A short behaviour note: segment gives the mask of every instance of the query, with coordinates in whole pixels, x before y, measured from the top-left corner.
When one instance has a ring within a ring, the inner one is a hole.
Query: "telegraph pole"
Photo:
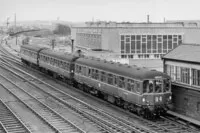
[[[15,32],[17,32],[16,23],[16,12],[15,14],[15,19],[14,17],[15,21]],[[16,46],[17,44],[17,33],[16,35]]]
[[[9,23],[9,17],[7,17],[7,22],[6,23],[8,29]]]

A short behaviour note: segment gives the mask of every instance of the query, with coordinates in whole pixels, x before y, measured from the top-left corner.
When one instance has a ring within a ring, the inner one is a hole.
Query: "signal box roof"
[[[163,59],[168,60],[172,60],[185,62],[198,63],[200,62],[200,44],[182,44],[180,45],[168,53],[163,57]]]

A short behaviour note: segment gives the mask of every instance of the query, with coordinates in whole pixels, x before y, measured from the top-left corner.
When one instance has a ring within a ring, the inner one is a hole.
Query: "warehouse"
[[[170,23],[127,23],[105,22],[87,22],[85,26],[80,27],[76,26],[72,27],[72,37],[75,41],[75,47],[79,49],[103,50],[107,50],[113,52],[111,53],[117,55],[121,58],[130,59],[160,59],[164,55],[182,43],[200,43],[200,39],[198,35],[200,34],[200,29],[198,23],[193,22],[191,23],[176,22]]]

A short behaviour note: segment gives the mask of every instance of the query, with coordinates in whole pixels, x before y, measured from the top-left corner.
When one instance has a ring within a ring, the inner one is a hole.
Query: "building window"
[[[188,68],[181,67],[181,82],[183,83],[190,84],[190,69]]]
[[[131,40],[131,53],[135,53],[135,41]]]
[[[188,68],[176,66],[176,76],[175,80],[178,82],[187,83],[185,84],[190,84],[190,69]]]
[[[176,81],[180,82],[181,77],[180,72],[180,67],[176,66]]]
[[[126,43],[126,53],[130,53],[130,43]]]
[[[151,54],[150,53],[154,54],[158,54],[160,55],[165,54],[171,50],[175,48],[180,44],[182,43],[182,35],[158,35],[152,34],[154,35],[121,35],[121,51],[128,54],[131,53]]]
[[[192,85],[200,86],[200,70],[194,69],[192,69]]]

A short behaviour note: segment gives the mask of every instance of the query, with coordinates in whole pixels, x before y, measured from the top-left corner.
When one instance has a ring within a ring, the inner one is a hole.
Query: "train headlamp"
[[[159,100],[160,98],[160,101],[162,101],[162,97],[160,96]]]
[[[173,97],[169,96],[169,100],[173,99],[171,98]]]
[[[144,98],[142,98],[142,101],[145,102],[147,100]]]
[[[158,102],[159,98],[157,97],[155,97],[155,102]]]

